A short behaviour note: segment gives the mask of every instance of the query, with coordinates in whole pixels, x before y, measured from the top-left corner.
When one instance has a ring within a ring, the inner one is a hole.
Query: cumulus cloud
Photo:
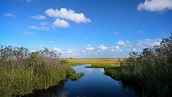
[[[66,28],[70,26],[70,25],[67,21],[58,19],[57,19],[52,23],[52,27],[61,27]]]
[[[107,50],[109,48],[103,45],[100,45],[98,48],[101,50]]]
[[[25,35],[34,35],[34,33],[32,32],[24,32]]]
[[[128,41],[120,41],[116,42],[117,44],[123,46],[128,47],[132,47],[132,44]]]
[[[96,49],[90,46],[89,46],[84,49],[87,51],[94,51]]]
[[[123,41],[118,41],[117,44],[124,46],[126,46],[126,43]]]
[[[79,51],[73,50],[75,49],[70,49],[62,50],[59,48],[56,47],[52,49],[57,52],[57,54],[58,52],[60,56],[61,54],[61,57],[67,58],[71,57],[75,57],[80,55]]]
[[[2,16],[10,17],[14,17],[12,18],[16,17],[11,13],[6,13]]]
[[[172,10],[172,0],[145,0],[145,2],[144,3],[140,3],[137,8],[139,10],[147,10],[153,12],[159,12],[157,11],[161,12],[160,11],[168,10]]]
[[[93,47],[89,44],[88,44],[82,52],[94,52],[98,54],[99,53],[104,53],[113,52],[117,52],[122,51],[119,46],[109,47],[103,45],[99,45],[99,46],[95,48]]]
[[[68,50],[64,50],[62,54],[63,56],[68,57],[74,57],[79,55],[78,51],[76,51],[73,49],[66,49]]]
[[[46,19],[46,17],[42,15],[38,15],[36,16],[32,16],[29,18],[38,19],[36,20],[41,20]]]
[[[114,52],[122,51],[119,46],[116,46],[112,47],[111,51]]]
[[[60,18],[73,21],[77,23],[84,23],[91,22],[91,21],[88,17],[87,19],[83,13],[77,13],[73,10],[64,8],[59,9],[61,10],[50,8],[52,9],[47,9],[45,12],[45,14],[51,17]]]
[[[146,48],[151,47],[155,45],[160,45],[160,42],[163,40],[159,38],[156,39],[148,39],[142,40],[138,40],[137,45],[141,46],[142,48]]]
[[[29,29],[42,30],[49,30],[49,27],[48,26],[44,27],[44,26],[39,27],[35,26],[30,26]]]
[[[94,46],[93,48],[91,44],[87,44],[87,48],[86,46],[84,52],[90,51],[94,51],[95,50]]]

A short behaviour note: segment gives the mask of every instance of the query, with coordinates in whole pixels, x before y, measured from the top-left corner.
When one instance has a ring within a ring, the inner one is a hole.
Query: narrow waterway
[[[115,80],[108,76],[104,74],[104,69],[102,68],[85,68],[85,66],[89,66],[91,64],[79,64],[81,65],[73,66],[74,70],[78,73],[83,72],[84,74],[84,76],[80,78],[76,81],[73,81],[69,79],[63,83],[57,86],[53,87],[50,88],[50,89],[39,92],[36,92],[34,96],[37,97],[138,97],[137,93],[135,91],[128,87],[122,85],[121,81],[119,81]]]

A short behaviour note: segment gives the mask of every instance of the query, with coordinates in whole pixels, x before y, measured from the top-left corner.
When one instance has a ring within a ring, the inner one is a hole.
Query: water
[[[119,81],[117,81],[108,76],[107,77],[104,73],[104,69],[102,68],[84,68],[85,66],[89,66],[87,65],[78,65],[73,67],[77,73],[83,72],[84,74],[84,76],[76,81],[77,82],[69,80],[64,84],[64,86],[66,90],[69,94],[68,97],[137,97],[133,91],[128,88],[125,87],[125,88],[122,87],[122,83]]]
[[[50,89],[39,92],[37,92],[33,95],[36,97],[138,97],[137,93],[133,90],[128,87],[124,86],[123,85],[121,81],[119,81],[115,80],[108,76],[104,74],[104,69],[102,68],[85,68],[85,66],[89,66],[91,64],[80,64],[82,65],[74,66],[73,65],[74,70],[78,73],[83,72],[84,74],[85,75],[76,81],[71,81],[70,79],[63,83],[55,87],[51,87]]]

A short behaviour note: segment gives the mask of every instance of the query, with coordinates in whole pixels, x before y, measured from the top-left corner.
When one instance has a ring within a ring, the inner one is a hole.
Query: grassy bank
[[[42,50],[35,52],[29,52],[27,48],[21,47],[1,46],[0,53],[0,59],[1,63],[0,64],[0,96],[2,97],[6,97],[17,96],[15,95],[21,96],[26,94],[31,93],[36,90],[45,89],[51,86],[57,85],[59,81],[62,80],[66,79],[67,76],[71,75],[75,72],[74,71],[71,67],[72,66],[66,65],[66,64],[64,60],[60,60],[55,52],[51,51],[50,51],[46,48]]]
[[[101,63],[95,63],[91,64],[91,66],[86,66],[86,68],[115,68],[121,66],[119,64],[115,64]]]
[[[72,81],[76,81],[77,80],[83,76],[84,76],[84,73],[74,73],[69,76],[69,77]]]

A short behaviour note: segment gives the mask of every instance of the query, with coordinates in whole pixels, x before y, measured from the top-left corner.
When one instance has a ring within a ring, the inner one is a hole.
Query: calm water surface
[[[57,87],[52,87],[49,89],[44,91],[38,92],[37,92],[33,95],[36,97],[138,97],[137,93],[136,93],[128,87],[122,85],[121,81],[117,81],[108,76],[104,74],[104,69],[100,68],[85,68],[85,66],[89,66],[91,64],[80,64],[82,65],[74,66],[73,67],[77,73],[83,72],[84,74],[85,75],[76,81],[71,81],[70,79],[60,85],[56,86]]]

